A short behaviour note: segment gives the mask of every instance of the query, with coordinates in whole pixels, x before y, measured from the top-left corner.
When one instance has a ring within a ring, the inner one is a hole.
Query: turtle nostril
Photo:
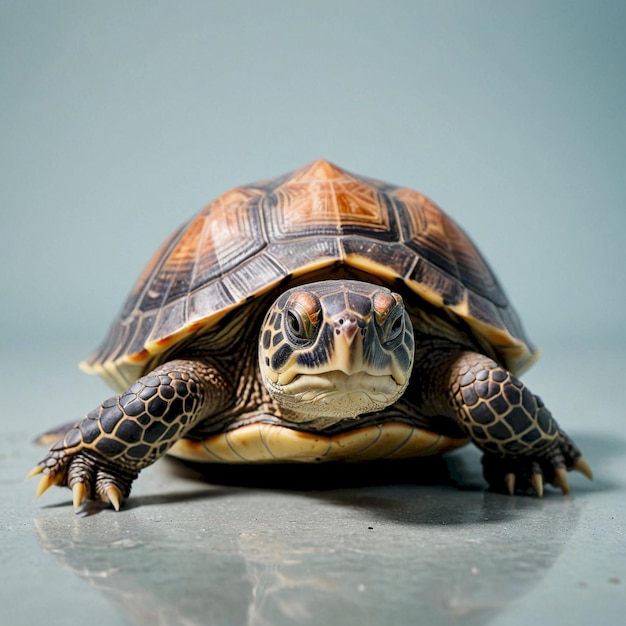
[[[349,343],[351,343],[355,335],[359,329],[359,326],[357,318],[353,316],[345,316],[336,319],[334,323],[334,331],[337,336],[342,334],[345,336]]]

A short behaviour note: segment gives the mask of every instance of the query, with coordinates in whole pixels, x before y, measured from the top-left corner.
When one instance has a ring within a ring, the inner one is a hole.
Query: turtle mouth
[[[347,374],[341,371],[331,371],[317,374],[298,374],[289,383],[282,385],[274,383],[268,384],[268,389],[279,405],[289,410],[307,417],[315,416],[331,416],[340,419],[382,410],[397,401],[406,388],[406,383],[400,385],[392,375],[374,375],[363,371],[351,374]]]
[[[337,370],[318,374],[299,374],[294,377],[291,382],[282,387],[284,393],[298,395],[301,401],[306,401],[325,394],[342,393],[348,393],[359,391],[380,399],[396,394],[399,384],[391,375],[374,375],[364,371],[351,374],[347,374],[342,371]]]

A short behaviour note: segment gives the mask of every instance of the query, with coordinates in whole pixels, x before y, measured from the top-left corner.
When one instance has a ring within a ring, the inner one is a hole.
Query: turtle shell
[[[508,369],[518,374],[536,357],[536,351],[525,336],[516,315],[491,269],[465,233],[426,196],[409,189],[352,174],[322,159],[287,175],[229,190],[171,235],[155,254],[135,284],[122,311],[100,348],[81,365],[88,372],[101,374],[113,387],[124,389],[175,344],[211,327],[228,313],[286,281],[296,280],[342,266],[396,287],[402,283],[430,305],[448,311],[482,342],[489,344]]]

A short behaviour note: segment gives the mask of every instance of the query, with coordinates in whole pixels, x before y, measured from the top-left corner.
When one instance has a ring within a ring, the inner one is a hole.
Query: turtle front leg
[[[156,461],[160,457],[200,420],[220,410],[228,403],[229,386],[216,370],[201,361],[180,359],[165,363],[141,378],[120,395],[112,396],[91,412],[52,446],[46,457],[29,473],[28,477],[43,473],[37,492],[38,497],[52,485],[68,486],[72,491],[75,510],[86,499],[108,502],[118,511],[122,500],[129,495],[132,483],[142,469]]]
[[[436,375],[431,378],[431,393],[439,391],[437,397],[447,399],[447,409],[474,443],[485,453],[482,460],[484,476],[493,489],[510,493],[531,491],[542,497],[544,483],[550,483],[569,494],[566,471],[576,469],[591,479],[591,470],[574,443],[563,431],[539,397],[535,395],[513,374],[485,355],[472,352],[440,354]]]

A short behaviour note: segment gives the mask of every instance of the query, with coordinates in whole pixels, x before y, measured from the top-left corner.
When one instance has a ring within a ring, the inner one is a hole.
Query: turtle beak
[[[349,375],[353,373],[357,347],[353,345],[355,338],[361,334],[359,333],[360,327],[357,318],[351,315],[344,314],[336,316],[332,322],[334,337],[334,353],[335,351],[334,364],[335,368]]]

